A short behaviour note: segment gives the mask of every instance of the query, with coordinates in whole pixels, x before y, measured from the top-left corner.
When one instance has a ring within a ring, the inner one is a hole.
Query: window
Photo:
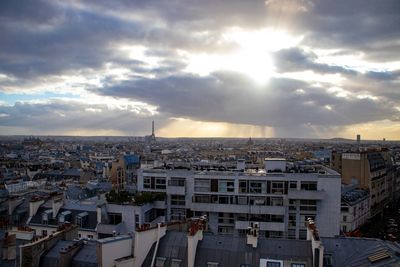
[[[218,226],[218,233],[223,234],[232,234],[234,231],[234,226]]]
[[[284,194],[284,182],[272,182],[271,187],[271,193],[274,194]]]
[[[277,197],[273,197],[272,196],[271,201],[272,206],[283,206],[283,198]]]
[[[171,267],[180,267],[181,265],[182,260],[178,259],[172,259],[171,263]]]
[[[116,225],[122,222],[122,214],[120,213],[108,213],[109,223],[109,224]]]
[[[323,259],[323,266],[332,267],[333,265],[332,255],[328,254],[325,254],[324,252]]]
[[[219,263],[215,262],[207,262],[207,267],[218,267],[219,265]]]
[[[309,181],[311,182],[301,182],[301,190],[305,190],[316,191],[317,189],[317,182],[313,182]]]
[[[166,178],[156,178],[155,183],[155,188],[158,189],[166,189]]]
[[[184,206],[185,206],[185,196],[177,195],[171,195],[171,205]]]
[[[289,185],[290,189],[297,189],[297,182],[290,182]]]
[[[291,266],[292,267],[305,267],[305,264],[296,263],[292,263]]]
[[[198,203],[210,203],[210,196],[208,195],[195,195],[193,198],[193,202]]]
[[[185,178],[171,178],[171,179],[168,183],[169,186],[175,186],[184,187],[185,185]]]
[[[266,237],[269,238],[282,238],[283,236],[283,232],[281,231],[266,231]]]
[[[150,189],[151,187],[151,177],[144,177],[143,182],[143,187],[146,189]]]
[[[156,258],[155,267],[164,267],[164,264],[166,260],[166,258],[162,257],[158,257]]]
[[[42,236],[47,236],[47,230],[42,230]]]
[[[186,210],[184,209],[176,209],[172,208],[171,211],[171,220],[178,220],[180,221],[186,218]]]
[[[289,214],[289,227],[296,227],[296,214]]]
[[[278,261],[274,261],[268,260],[266,264],[266,267],[282,267],[282,262]]]
[[[307,230],[299,230],[299,239],[306,240],[307,238]]]
[[[303,211],[316,211],[317,207],[316,209],[316,200],[300,200],[300,210]]]
[[[248,198],[244,196],[239,196],[237,199],[237,203],[240,205],[246,205],[248,204],[247,200]]]
[[[248,181],[246,180],[239,180],[239,193],[247,193],[248,191]]]
[[[343,216],[343,222],[347,222],[347,216]]]
[[[265,182],[257,181],[250,181],[249,189],[249,193],[261,193],[265,194],[266,192],[266,184]]]
[[[234,192],[234,181],[230,180],[220,180],[219,183],[219,192],[225,193],[228,192]]]
[[[234,219],[234,214],[232,213],[219,213],[219,217],[218,222],[221,224],[234,224],[235,220]]]
[[[210,192],[210,180],[206,179],[195,179],[195,191],[200,192]]]
[[[88,235],[89,240],[90,239],[93,239],[93,235]]]

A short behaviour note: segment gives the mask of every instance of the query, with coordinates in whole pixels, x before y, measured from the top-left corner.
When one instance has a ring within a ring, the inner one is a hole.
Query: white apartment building
[[[306,239],[307,231],[305,223],[309,217],[319,225],[320,236],[331,237],[339,234],[340,229],[341,177],[337,172],[322,166],[306,166],[287,168],[284,159],[265,159],[265,169],[260,171],[253,170],[237,171],[200,171],[190,170],[140,169],[138,175],[138,191],[153,192],[166,192],[166,200],[165,217],[167,221],[177,220],[195,216],[208,215],[209,230],[215,233],[245,235],[246,231],[252,222],[258,222],[260,227],[260,236],[275,238]]]
[[[344,233],[354,231],[367,222],[370,217],[370,197],[369,190],[356,188],[353,184],[342,189],[341,212],[341,229]]]

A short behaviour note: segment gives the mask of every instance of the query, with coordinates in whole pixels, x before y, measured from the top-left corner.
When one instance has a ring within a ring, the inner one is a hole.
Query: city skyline
[[[363,139],[385,140],[398,140],[400,135],[400,54],[400,5],[398,1],[307,1],[275,0],[244,2],[240,1],[205,1],[175,2],[153,1],[124,1],[112,4],[108,1],[43,1],[32,4],[28,1],[3,1],[0,5],[0,15],[2,38],[0,42],[0,131],[2,135],[16,135],[143,136],[151,133],[151,121],[156,121],[156,137],[187,137],[326,138],[340,137],[354,139],[359,133]]]

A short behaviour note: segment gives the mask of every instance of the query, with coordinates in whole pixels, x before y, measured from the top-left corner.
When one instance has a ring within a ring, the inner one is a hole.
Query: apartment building
[[[394,197],[396,187],[396,183],[389,154],[387,150],[383,149],[377,150],[369,150],[344,153],[336,152],[331,156],[342,160],[332,162],[334,170],[339,168],[337,164],[340,164],[342,182],[349,185],[354,184],[363,189],[368,189],[370,193],[371,215],[372,217],[382,212],[385,207]]]
[[[370,199],[369,190],[357,188],[353,185],[342,187],[341,212],[341,230],[345,233],[354,231],[367,222],[370,217]]]
[[[305,223],[309,217],[318,223],[321,236],[334,236],[339,234],[340,222],[340,209],[341,179],[338,173],[328,168],[321,166],[292,166],[288,167],[284,159],[265,159],[265,169],[261,170],[229,171],[209,171],[157,169],[139,170],[138,177],[138,191],[166,193],[166,202],[165,217],[167,221],[178,220],[195,216],[208,215],[209,223],[209,230],[215,233],[239,235],[243,236],[252,222],[258,222],[260,226],[260,236],[275,238],[306,239],[306,230]]]
[[[125,189],[127,183],[131,185],[136,184],[137,174],[137,170],[140,166],[140,157],[137,155],[130,154],[119,157],[117,161],[112,162],[111,175],[110,179],[113,185],[116,189],[121,190]]]

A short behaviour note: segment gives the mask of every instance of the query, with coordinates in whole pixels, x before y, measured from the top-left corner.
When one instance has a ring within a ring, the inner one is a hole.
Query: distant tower
[[[360,134],[357,134],[357,144],[360,144],[361,140],[361,138]]]
[[[153,120],[152,123],[152,131],[151,135],[149,135],[145,136],[145,143],[149,145],[156,142],[155,131],[155,124]]]

